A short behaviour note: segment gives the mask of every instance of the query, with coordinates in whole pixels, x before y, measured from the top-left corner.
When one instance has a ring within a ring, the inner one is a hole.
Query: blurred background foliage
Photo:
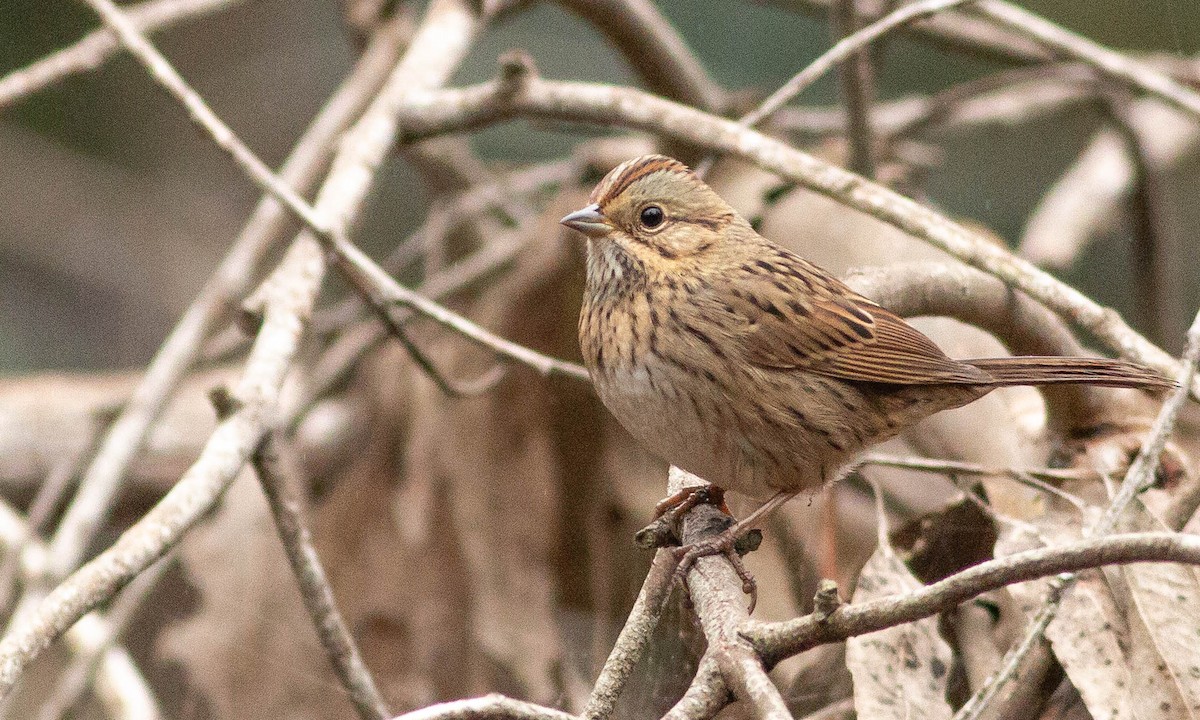
[[[95,72],[74,77],[0,113],[0,370],[131,368],[145,363],[234,236],[259,195],[227,159],[194,130],[183,114],[128,57],[119,57]],[[219,113],[268,161],[278,164],[355,56],[334,2],[310,0],[246,0],[238,6],[155,35],[160,47]],[[1080,112],[1069,118],[939,140],[939,165],[925,180],[930,199],[952,213],[976,220],[1014,243],[1032,207],[1083,147],[1101,121],[1098,113]],[[664,0],[659,3],[718,81],[730,88],[774,89],[830,45],[825,19],[790,11],[787,2]],[[461,84],[489,78],[498,54],[511,47],[526,47],[547,77],[631,83],[629,70],[599,36],[557,6],[539,4],[488,33],[456,79]],[[1114,48],[1191,57],[1200,52],[1200,4],[1192,0],[1032,0],[1022,5]],[[0,10],[0,76],[76,40],[99,23],[80,3],[6,0]],[[944,53],[906,38],[889,41],[877,84],[881,99],[933,92],[1001,66]],[[356,239],[369,249],[385,248],[418,224],[426,211],[409,170],[397,160],[377,188]],[[565,128],[529,128],[520,123],[481,132],[471,140],[483,157],[518,163],[567,153],[575,139]],[[1128,312],[1130,288],[1112,280],[1128,260],[1130,237],[1120,233],[1093,245],[1065,278],[1098,299]],[[834,103],[836,90],[827,79],[800,98],[806,104]],[[1189,306],[1195,306],[1195,284],[1189,287]]]

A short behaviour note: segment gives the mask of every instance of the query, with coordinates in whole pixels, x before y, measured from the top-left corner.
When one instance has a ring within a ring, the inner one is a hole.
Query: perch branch
[[[761,659],[739,632],[750,619],[741,580],[728,561],[722,556],[711,556],[698,559],[687,575],[687,588],[707,641],[706,656],[715,659],[725,685],[739,698],[755,709],[755,714],[762,719],[787,720],[791,717],[779,692],[768,676]],[[685,546],[702,540],[723,529],[728,517],[711,504],[700,504],[683,518],[682,540]],[[672,494],[699,482],[699,478],[672,466],[667,491]]]

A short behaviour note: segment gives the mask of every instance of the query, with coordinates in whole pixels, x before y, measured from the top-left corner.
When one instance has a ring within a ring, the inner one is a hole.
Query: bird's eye
[[[662,209],[655,205],[649,205],[641,210],[639,217],[641,223],[644,227],[652,229],[662,224],[665,219],[665,215]]]

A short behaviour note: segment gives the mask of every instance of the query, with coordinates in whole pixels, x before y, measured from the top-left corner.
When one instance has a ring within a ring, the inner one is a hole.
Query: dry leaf
[[[916,717],[932,720],[951,717],[953,712],[946,698],[947,683],[952,659],[951,649],[938,633],[936,618],[927,618],[847,640],[847,663],[854,681],[855,709],[862,720],[906,720]],[[882,544],[863,568],[853,598],[856,603],[905,593],[919,588],[920,584],[888,546]]]

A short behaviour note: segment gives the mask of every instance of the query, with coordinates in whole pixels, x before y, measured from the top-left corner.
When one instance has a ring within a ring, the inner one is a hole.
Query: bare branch
[[[710,76],[667,18],[648,0],[559,0],[560,4],[566,6],[596,26],[617,48],[639,74],[650,90],[665,97],[718,114],[723,112],[727,103],[726,93]]]
[[[312,542],[311,534],[302,513],[298,490],[307,486],[290,460],[281,456],[280,439],[276,434],[269,434],[253,455],[252,462],[270,507],[277,531],[300,589],[304,603],[334,671],[362,720],[383,720],[390,716],[386,704],[360,654],[356,644],[339,611],[325,572]]]
[[[72,75],[90,71],[99,68],[121,48],[116,33],[104,27],[88,34],[73,44],[41,59],[28,66],[11,72],[0,78],[0,111],[17,102]],[[127,7],[126,12],[134,26],[144,33],[156,32],[188,20],[204,16],[237,4],[244,0],[148,0],[135,6]]]
[[[76,567],[87,544],[102,524],[131,462],[145,443],[153,423],[159,417],[197,357],[204,338],[231,314],[232,307],[250,288],[265,257],[282,241],[291,228],[290,216],[276,198],[264,197],[223,259],[161,346],[109,431],[80,482],[80,491],[67,511],[51,543],[55,576],[63,577]],[[358,64],[303,135],[281,171],[282,180],[306,192],[317,183],[345,129],[350,125],[381,87],[411,30],[405,21],[398,20],[380,29]]]
[[[497,694],[491,694],[484,697],[447,702],[434,705],[398,716],[393,720],[574,720],[576,716],[557,710],[510,698]]]
[[[1067,545],[1026,551],[976,565],[941,581],[902,596],[842,606],[821,620],[811,615],[783,622],[750,625],[743,633],[770,664],[813,647],[931,616],[950,609],[962,602],[1007,585],[1106,565],[1142,562],[1170,562],[1200,564],[1200,537],[1170,533],[1135,533],[1094,538]]]
[[[975,11],[1010,29],[1026,35],[1056,52],[1078,60],[1114,79],[1158,98],[1200,119],[1200,94],[1152,67],[1098,44],[1004,0],[978,0],[973,7]]]
[[[139,588],[133,588],[116,599],[107,614],[91,613],[66,633],[65,640],[74,656],[47,707],[58,707],[53,698],[63,699],[72,693],[71,684],[92,682],[99,697],[114,717],[128,717],[127,713],[151,719],[159,716],[157,703],[149,686],[126,650],[113,642],[121,626],[156,582],[155,572],[145,573]],[[0,500],[0,540],[6,556],[17,558],[16,568],[27,585],[37,585],[44,579],[47,562],[47,550],[28,525],[8,503]]]
[[[672,590],[674,575],[678,562],[673,551],[668,548],[660,548],[655,556],[637,599],[595,683],[581,716],[589,720],[604,720],[610,716],[617,701],[634,668],[639,661],[656,626]]]
[[[66,579],[29,616],[0,640],[0,696],[6,696],[31,660],[91,608],[103,602],[164,553],[211,507],[249,458],[273,420],[283,380],[290,367],[325,270],[324,258],[317,243],[303,233],[259,294],[262,322],[245,369],[232,394],[237,405],[211,436],[198,460],[164,498],[109,548]],[[374,172],[394,142],[400,98],[414,87],[443,83],[462,58],[480,23],[475,11],[456,0],[434,0],[407,52],[360,120],[347,132],[318,200],[321,215],[335,215],[340,225],[348,222],[357,212],[373,181]],[[110,14],[121,12],[107,3],[104,9]],[[132,31],[125,22],[123,37]]]

